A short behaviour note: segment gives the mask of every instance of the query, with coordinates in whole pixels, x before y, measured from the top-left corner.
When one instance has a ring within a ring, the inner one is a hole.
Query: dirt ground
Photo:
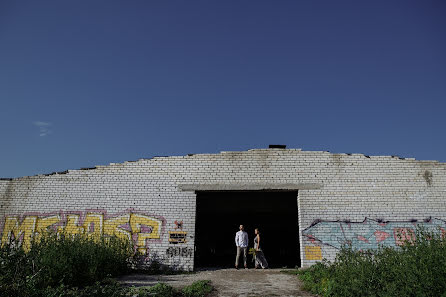
[[[166,275],[145,275],[141,274],[135,275],[128,275],[119,279],[120,282],[132,286],[144,286],[153,285],[159,282],[163,282],[176,288],[180,288],[190,284],[195,281],[200,280],[210,280],[216,289],[211,296],[213,297],[218,296],[230,297],[235,296],[247,296],[251,297],[258,296],[291,296],[295,297],[302,296],[315,296],[301,290],[301,283],[296,276],[280,273],[281,269],[273,269],[261,270],[251,269],[247,270],[243,269],[238,270],[234,269],[221,269],[215,270],[209,269],[190,274]]]

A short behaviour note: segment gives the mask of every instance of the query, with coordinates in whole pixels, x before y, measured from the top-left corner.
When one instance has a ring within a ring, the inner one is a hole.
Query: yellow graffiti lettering
[[[117,217],[108,219],[104,221],[104,234],[109,235],[114,235],[122,239],[131,240],[131,235],[130,231],[128,231],[119,227],[120,226],[129,223],[130,218],[130,214],[125,214],[127,215],[122,215]]]
[[[138,234],[138,238],[136,244],[139,251],[144,255],[146,251],[146,239],[160,239],[160,230],[162,225],[162,221],[151,217],[139,214],[133,214],[132,212],[130,219],[130,224],[132,232]],[[142,226],[150,228],[150,232],[142,232]]]
[[[37,221],[34,237],[34,239],[39,242],[42,235],[42,234],[48,230],[48,228],[57,223],[60,222],[60,216],[56,215],[52,216],[50,216],[42,218],[38,218]]]
[[[48,228],[49,227],[59,222],[60,221],[60,217],[57,215],[53,216],[51,216],[42,218],[38,218],[37,223],[36,232],[41,233],[41,232],[45,232]]]
[[[89,237],[95,237],[97,238],[103,235],[103,214],[99,214],[89,213],[86,216],[85,221],[84,219],[83,227],[85,231]]]
[[[25,251],[29,250],[31,246],[31,241],[36,227],[37,217],[35,216],[26,216],[20,224],[18,217],[5,217],[5,223],[3,231],[2,240],[2,246],[10,242],[12,235],[16,239],[20,239],[23,234],[22,245]]]
[[[67,215],[67,221],[65,226],[62,226],[58,228],[58,232],[62,232],[68,234],[74,235],[81,234],[84,232],[84,228],[80,226],[79,225],[79,217],[81,216],[72,214],[71,215]]]
[[[73,235],[84,234],[91,238],[101,238],[102,235],[111,236],[116,236],[121,239],[133,242],[139,251],[145,254],[147,249],[147,240],[152,239],[160,239],[163,224],[162,220],[156,218],[141,214],[128,213],[105,220],[103,213],[86,213],[84,219],[81,224],[81,214],[66,214],[65,219],[62,223],[61,219],[63,212],[59,215],[53,215],[44,217],[32,216],[25,216],[21,222],[19,216],[6,216],[5,218],[3,231],[0,238],[2,245],[9,243],[13,239],[19,241],[25,250],[29,251],[33,240],[39,241],[44,233],[52,227],[57,224],[57,232]],[[182,242],[185,242],[185,234]]]

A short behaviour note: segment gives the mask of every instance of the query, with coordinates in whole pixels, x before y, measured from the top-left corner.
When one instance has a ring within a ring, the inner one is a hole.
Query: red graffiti
[[[307,237],[310,241],[312,243],[316,243],[316,238],[310,234],[308,234]]]
[[[368,243],[369,243],[368,239],[360,235],[358,235],[358,239],[361,241]]]
[[[378,243],[383,241],[387,239],[389,236],[390,238],[390,234],[386,232],[382,231],[375,231],[374,234],[376,238],[376,240]]]
[[[175,225],[175,229],[182,229],[183,227],[183,221],[179,221],[175,220],[174,222],[176,226]]]
[[[394,228],[394,237],[396,244],[400,246],[404,244],[406,242],[414,242],[415,240],[415,233],[413,229],[409,228]]]

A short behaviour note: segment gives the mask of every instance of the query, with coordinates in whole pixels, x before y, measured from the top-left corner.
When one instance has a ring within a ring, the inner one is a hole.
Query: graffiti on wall
[[[376,249],[380,246],[391,247],[401,246],[407,240],[411,241],[415,239],[415,233],[417,226],[421,227],[427,232],[431,232],[437,234],[441,233],[442,237],[446,235],[446,221],[439,219],[430,219],[420,222],[415,220],[411,221],[393,221],[383,222],[367,218],[362,222],[323,221],[317,220],[309,227],[303,230],[303,235],[313,242],[317,241],[335,248],[339,249],[344,245],[349,245],[356,249],[364,250],[369,249]]]
[[[174,222],[175,226],[175,229],[182,229],[183,227],[183,221],[179,221],[175,220]]]
[[[166,251],[166,255],[169,257],[192,257],[192,248],[182,247],[169,247]]]
[[[305,249],[305,259],[308,260],[322,260],[322,251],[320,246],[306,246]]]
[[[134,244],[136,249],[143,254],[147,254],[149,240],[160,240],[165,224],[165,219],[161,217],[149,215],[131,210],[129,210],[124,213],[112,215],[107,215],[105,211],[66,212],[62,211],[55,213],[47,214],[31,213],[20,216],[9,215],[5,216],[3,224],[3,230],[1,233],[1,243],[6,244],[12,239],[16,239],[21,243],[25,250],[29,250],[33,239],[38,239],[41,234],[49,230],[71,234],[80,234],[84,233],[88,236],[116,236],[123,239],[131,240]]]

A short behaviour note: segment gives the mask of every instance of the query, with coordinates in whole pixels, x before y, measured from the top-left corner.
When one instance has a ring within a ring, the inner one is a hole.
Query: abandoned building
[[[259,228],[262,235],[262,247],[271,267],[309,266],[323,259],[333,260],[342,245],[347,244],[360,249],[375,249],[379,246],[399,246],[403,240],[412,238],[417,224],[434,232],[446,232],[446,164],[435,161],[420,161],[392,156],[368,156],[360,154],[337,154],[321,151],[303,151],[299,149],[286,149],[282,146],[272,146],[266,149],[181,156],[161,157],[34,176],[0,180],[0,235],[3,244],[14,238],[19,240],[25,249],[29,247],[32,238],[41,231],[49,229],[77,234],[115,235],[132,241],[137,249],[144,254],[147,262],[159,261],[176,269],[192,270],[201,267],[233,267],[235,255],[235,234],[240,224],[244,224],[252,248],[255,228]]]

